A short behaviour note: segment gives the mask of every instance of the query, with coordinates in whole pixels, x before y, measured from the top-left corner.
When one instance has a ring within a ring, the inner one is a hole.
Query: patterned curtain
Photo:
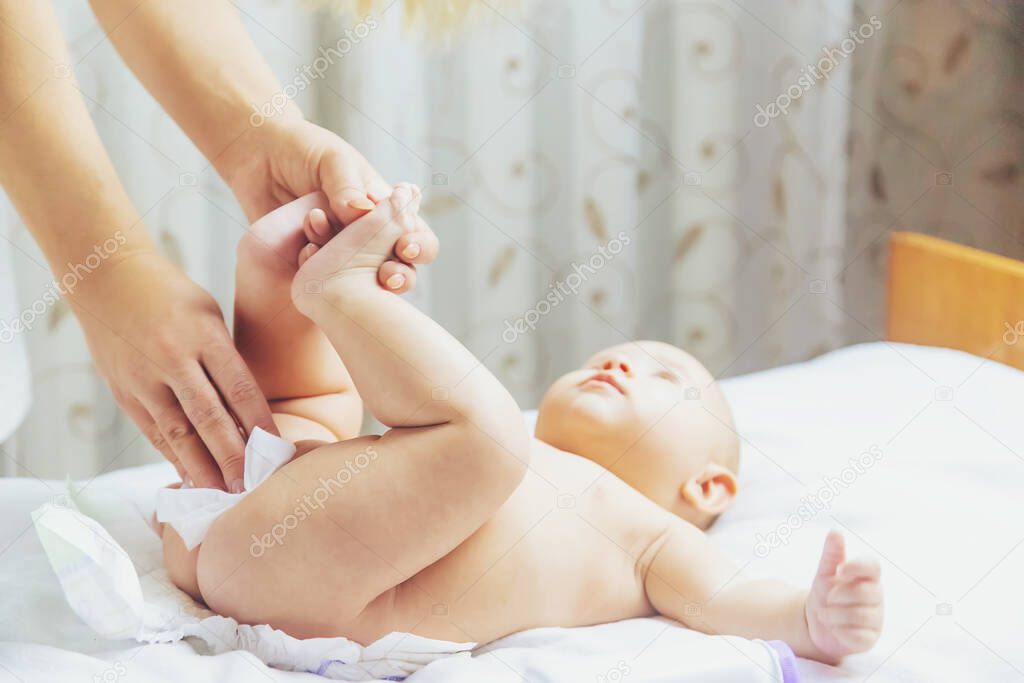
[[[401,6],[385,4],[368,17],[311,12],[296,3],[251,0],[236,3],[252,36],[307,115],[351,140],[389,179],[411,179],[427,191],[424,212],[442,240],[442,256],[424,274],[412,299],[461,339],[506,383],[524,406],[534,406],[551,380],[602,346],[640,337],[660,338],[690,349],[718,375],[732,375],[806,359],[849,342],[881,336],[885,235],[895,227],[926,231],[1012,255],[1021,255],[1020,131],[1020,12],[981,2],[975,10],[953,1],[795,0],[790,2],[629,0],[503,4],[481,1],[474,22],[444,45],[402,26]],[[186,139],[125,68],[85,7],[58,2],[93,116],[129,190],[164,250],[230,311],[233,246],[245,224],[229,193]],[[92,367],[79,328],[60,302],[22,337],[31,358],[32,407],[20,430],[3,444],[5,474],[82,477],[160,458],[116,408]],[[2,217],[22,310],[39,297],[50,278],[28,233],[9,209]],[[319,75],[295,81],[307,65]]]

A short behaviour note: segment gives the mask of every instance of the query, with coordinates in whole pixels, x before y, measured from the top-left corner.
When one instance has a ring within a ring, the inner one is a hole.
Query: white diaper
[[[204,654],[218,654],[235,650],[249,651],[269,666],[285,670],[309,672],[337,680],[402,680],[433,661],[458,655],[468,657],[476,644],[434,640],[396,631],[365,647],[341,637],[297,639],[267,625],[248,626],[203,608],[170,582],[164,569],[158,569],[140,578],[129,555],[98,522],[80,512],[68,495],[68,506],[48,503],[33,511],[34,526],[70,606],[81,619],[101,636],[113,639],[133,638],[146,643],[172,642],[186,638]],[[156,504],[158,518],[174,527],[191,548],[200,543],[214,520],[234,505],[294,455],[294,445],[257,428],[246,445],[245,492],[236,495],[209,489],[160,489]]]

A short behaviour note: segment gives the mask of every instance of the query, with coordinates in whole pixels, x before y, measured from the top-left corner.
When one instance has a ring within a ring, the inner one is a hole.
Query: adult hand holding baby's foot
[[[833,530],[827,536],[818,569],[806,601],[805,610],[809,634],[812,642],[824,655],[823,659],[835,663],[847,655],[863,652],[871,648],[879,638],[883,619],[883,596],[880,580],[880,565],[876,559],[862,559],[846,560],[843,535]]]
[[[400,182],[388,198],[373,197],[376,205],[371,211],[339,230],[330,224],[325,213],[319,209],[312,210],[305,219],[304,230],[308,242],[298,254],[299,269],[292,283],[292,296],[296,303],[306,295],[315,294],[341,280],[376,281],[387,290],[399,294],[411,289],[415,282],[415,264],[431,262],[436,256],[438,248],[437,239],[418,215],[422,195],[417,186]]]

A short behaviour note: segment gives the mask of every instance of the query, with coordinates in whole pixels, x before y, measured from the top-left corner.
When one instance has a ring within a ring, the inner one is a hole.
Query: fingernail
[[[401,287],[404,283],[405,279],[404,275],[400,274],[395,274],[386,280],[387,288],[393,289],[397,289]]]
[[[244,491],[244,484],[243,479],[239,478],[235,479],[229,484],[228,489],[230,493],[238,494]]]
[[[414,259],[421,253],[421,249],[419,245],[415,243],[409,243],[405,248],[401,254],[407,259]]]
[[[368,211],[373,209],[375,205],[367,198],[359,198],[348,201],[348,206],[354,209],[364,211]]]

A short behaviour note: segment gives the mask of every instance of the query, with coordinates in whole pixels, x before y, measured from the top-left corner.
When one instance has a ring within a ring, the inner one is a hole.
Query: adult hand
[[[373,208],[374,203],[390,195],[392,188],[358,151],[336,134],[299,118],[287,118],[283,121],[269,120],[261,126],[251,128],[233,144],[219,164],[250,222],[292,200],[319,189],[328,197],[332,213],[344,226]],[[439,241],[427,224],[417,214],[413,221],[414,229],[407,233],[396,243],[394,259],[381,268],[380,283],[397,294],[409,290],[415,282],[415,264],[428,264],[437,257]],[[388,286],[389,282],[400,282],[399,286]]]
[[[236,350],[214,299],[158,253],[142,250],[108,264],[84,280],[70,301],[84,330],[97,368],[109,385],[117,402],[148,438],[175,467],[184,480],[189,477],[195,485],[242,491],[245,437],[256,426],[276,434],[269,407],[249,369]]]

